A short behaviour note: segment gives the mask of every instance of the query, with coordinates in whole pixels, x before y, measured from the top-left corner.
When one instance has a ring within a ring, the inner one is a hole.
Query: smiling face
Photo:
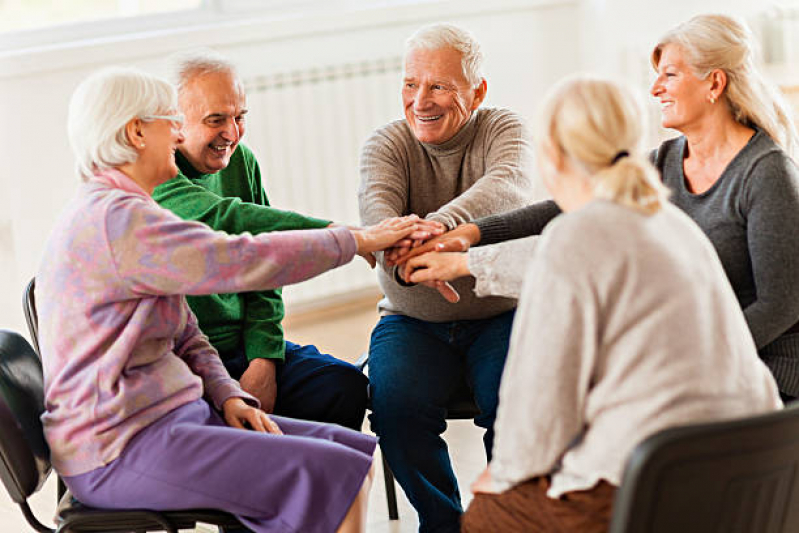
[[[205,174],[215,173],[225,168],[245,131],[246,97],[238,79],[231,72],[215,72],[197,76],[189,81],[179,96],[180,107],[186,118],[184,129],[186,140],[179,149],[193,167],[198,171]]]
[[[668,44],[662,50],[657,69],[657,77],[650,91],[652,95],[660,101],[663,127],[676,129],[681,131],[692,126],[702,119],[709,110],[712,105],[708,100],[713,83],[710,76],[703,80],[697,77],[686,60],[683,51],[678,45]]]
[[[441,144],[451,139],[466,123],[474,110],[478,108],[485,96],[486,85],[484,79],[476,89],[470,85],[463,72],[461,53],[451,48],[443,48],[435,50],[413,49],[408,52],[405,61],[405,76],[403,84],[402,96],[406,119],[415,136],[419,141],[432,144]]]

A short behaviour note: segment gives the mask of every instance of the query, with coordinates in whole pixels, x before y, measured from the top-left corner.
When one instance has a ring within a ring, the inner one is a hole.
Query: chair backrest
[[[49,449],[44,437],[40,416],[44,410],[43,374],[40,360],[28,342],[17,333],[0,329],[0,477],[12,499],[17,503],[24,503],[29,496],[40,489],[51,470]]]
[[[38,318],[34,295],[35,285],[35,278],[32,278],[25,289],[23,297],[23,309],[32,342],[37,355],[41,356],[41,354],[38,342]]]
[[[610,533],[786,533],[799,531],[799,404],[780,411],[742,419],[668,429],[650,437],[636,447],[627,464],[621,486],[616,496]]]

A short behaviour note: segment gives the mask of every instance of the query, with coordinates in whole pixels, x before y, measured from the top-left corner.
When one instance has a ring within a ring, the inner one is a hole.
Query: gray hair
[[[450,24],[439,23],[422,27],[406,40],[406,53],[418,49],[435,50],[443,48],[453,48],[461,54],[462,60],[462,67],[464,75],[472,87],[477,87],[482,79],[482,68],[483,56],[480,45],[468,31]]]
[[[222,55],[210,49],[196,49],[174,55],[169,58],[171,78],[180,95],[192,79],[208,74],[220,72],[230,73],[235,78],[239,78],[235,65]]]
[[[177,94],[173,86],[167,81],[134,68],[111,67],[93,73],[79,85],[73,94],[69,105],[67,126],[69,142],[76,159],[77,172],[84,182],[99,171],[137,161],[138,154],[127,139],[126,128],[127,123],[137,117],[169,113],[177,108]]]
[[[722,96],[736,121],[747,126],[754,126],[763,130],[792,157],[797,154],[797,134],[787,105],[778,90],[766,81],[755,66],[755,47],[753,35],[744,22],[725,15],[708,14],[696,16],[667,32],[653,50],[650,59],[656,70],[664,48],[670,44],[677,45],[686,55],[686,59],[697,77],[704,80],[714,69],[720,69],[726,74],[727,84]]]

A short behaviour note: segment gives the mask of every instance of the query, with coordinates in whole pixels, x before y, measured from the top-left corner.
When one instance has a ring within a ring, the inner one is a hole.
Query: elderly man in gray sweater
[[[477,42],[467,32],[454,26],[440,24],[422,28],[407,40],[402,98],[406,117],[380,128],[366,141],[361,157],[360,213],[363,224],[374,224],[386,218],[413,213],[451,229],[473,219],[518,208],[529,203],[533,193],[529,169],[531,155],[526,132],[519,117],[508,110],[479,108],[486,94],[486,83],[480,74],[482,56]],[[486,429],[484,440],[486,452],[490,457],[499,383],[505,361],[516,300],[504,298],[476,298],[471,279],[458,280],[453,285],[461,300],[454,303],[443,300],[434,286],[405,284],[386,256],[381,258],[378,276],[385,297],[379,304],[381,319],[372,333],[369,362],[372,391],[372,429],[379,435],[381,448],[397,479],[419,514],[420,532],[458,532],[462,508],[456,480],[443,439],[447,400],[465,378],[481,411],[474,423]]]

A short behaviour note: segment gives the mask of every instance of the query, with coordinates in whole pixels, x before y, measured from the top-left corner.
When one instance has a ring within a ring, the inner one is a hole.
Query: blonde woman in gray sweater
[[[608,530],[614,494],[629,454],[638,441],[669,426],[749,415],[781,408],[775,381],[759,357],[745,320],[713,246],[698,226],[685,214],[666,200],[667,192],[640,147],[642,115],[631,95],[613,82],[581,78],[560,83],[546,103],[539,140],[544,181],[564,214],[551,222],[535,245],[535,254],[518,255],[532,241],[505,243],[481,258],[433,252],[408,261],[411,281],[445,280],[492,262],[477,278],[487,292],[514,293],[524,279],[501,387],[492,462],[472,487],[476,497],[462,519],[463,531],[596,532]],[[516,261],[500,260],[514,247]]]

